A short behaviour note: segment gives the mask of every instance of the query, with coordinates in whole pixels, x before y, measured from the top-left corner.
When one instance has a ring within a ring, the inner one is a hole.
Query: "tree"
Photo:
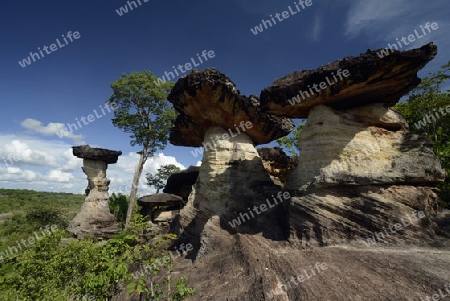
[[[294,156],[298,156],[300,151],[299,142],[299,137],[305,125],[306,120],[304,118],[301,123],[297,126],[297,128],[288,135],[283,137],[276,140],[279,146],[285,148]]]
[[[160,189],[164,188],[166,182],[170,175],[174,173],[180,172],[181,170],[180,168],[173,164],[168,164],[170,165],[164,165],[159,168],[158,169],[156,174],[154,175],[150,173],[147,173],[147,184],[150,186],[154,186],[157,190],[158,194]]]
[[[442,92],[442,84],[450,78],[450,60],[445,66],[444,64],[438,72],[429,73],[428,77],[423,78],[420,84],[410,92],[409,97],[405,102],[397,103],[394,108],[405,116],[412,132],[419,134],[427,132],[433,144],[433,149],[442,162],[447,174],[450,172],[450,115],[447,111],[448,106],[450,110],[450,91]],[[445,182],[440,185],[441,191],[440,197],[445,203],[450,204],[450,181],[447,177]]]
[[[161,150],[167,145],[170,129],[176,113],[167,100],[167,96],[174,84],[173,82],[169,82],[157,83],[157,77],[150,72],[146,70],[142,72],[133,72],[130,74],[123,74],[122,77],[112,83],[113,95],[105,102],[114,108],[114,117],[112,120],[112,124],[130,135],[131,140],[130,142],[131,146],[137,145],[142,147],[141,151],[137,152],[140,156],[134,175],[130,195],[125,227],[129,225],[134,209],[136,201],[136,197],[139,181],[145,163],[148,158],[154,155],[157,150]]]

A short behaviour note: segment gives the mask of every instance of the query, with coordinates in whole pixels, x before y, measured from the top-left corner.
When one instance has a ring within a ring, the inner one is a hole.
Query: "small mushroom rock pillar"
[[[79,146],[73,147],[73,155],[83,159],[83,165],[82,169],[86,175],[88,180],[88,186],[86,190],[86,198],[79,212],[71,222],[66,230],[78,238],[82,240],[85,236],[94,237],[98,239],[107,239],[120,232],[120,228],[116,219],[110,212],[108,202],[109,197],[108,188],[110,180],[106,178],[106,170],[108,164],[112,164],[117,162],[118,158],[122,153],[121,151],[114,151],[98,148],[92,148],[88,145]]]

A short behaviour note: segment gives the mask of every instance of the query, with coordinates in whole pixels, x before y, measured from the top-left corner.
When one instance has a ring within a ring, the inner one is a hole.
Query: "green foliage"
[[[63,212],[57,207],[44,206],[36,207],[30,207],[28,210],[27,208],[25,217],[28,222],[39,227],[43,225],[51,225],[55,224],[61,229],[65,229],[69,224],[67,220],[63,216]]]
[[[280,138],[276,140],[279,146],[284,148],[294,156],[298,156],[300,151],[300,148],[298,142],[299,137],[302,131],[304,126],[305,126],[306,120],[302,120],[295,130],[294,130],[288,135],[284,137]]]
[[[58,231],[50,235],[46,236],[32,245],[20,255],[18,256],[14,274],[9,274],[5,283],[21,300],[66,300],[70,297],[76,295],[82,291],[80,285],[86,274],[92,267],[91,265],[98,253],[100,246],[95,244],[91,241],[78,241],[70,242],[64,249],[61,244],[61,239],[64,235],[64,231]]]
[[[147,232],[146,226],[137,222],[134,231],[125,232],[118,236],[111,239],[105,244],[96,243],[92,240],[74,240],[67,242],[64,247],[60,240],[64,235],[64,231],[57,231],[42,238],[16,257],[14,261],[0,266],[0,295],[9,296],[10,300],[20,299],[25,301],[32,300],[51,300],[60,301],[91,296],[95,300],[109,300],[119,289],[119,283],[132,280],[128,286],[130,294],[148,292],[153,292],[152,296],[159,297],[150,300],[182,300],[185,296],[193,294],[193,289],[186,286],[184,277],[178,280],[173,291],[171,289],[171,271],[170,267],[173,262],[171,256],[165,256],[168,252],[162,248],[162,244],[175,238],[173,234],[156,237],[156,233],[153,229],[150,236],[151,240],[143,244],[138,244],[139,234]],[[149,273],[140,276],[130,271],[129,266],[160,265]],[[150,289],[146,284],[149,277]],[[159,275],[167,272],[168,276]],[[139,220],[138,214],[134,221]],[[164,265],[159,263],[164,259]]]
[[[145,300],[172,301],[183,301],[185,296],[193,295],[195,289],[187,287],[185,283],[188,278],[182,277],[175,283],[175,290],[172,290],[172,271],[173,259],[168,252],[161,247],[168,242],[176,238],[175,234],[167,234],[162,236],[158,236],[158,232],[153,228],[149,227],[144,218],[141,214],[137,213],[141,209],[136,207],[136,211],[128,229],[140,237],[145,239],[146,243],[142,245],[136,245],[131,251],[129,257],[132,263],[139,263],[139,268],[128,278],[132,281],[127,285],[128,295],[139,295],[141,301],[143,297]],[[163,267],[165,271],[165,275],[161,275]]]
[[[59,208],[63,211],[67,218],[72,218],[79,209],[85,198],[85,196],[80,194],[45,192],[38,192],[31,190],[7,189],[0,189],[0,213],[15,212],[27,210],[28,208],[46,206]]]
[[[119,223],[124,224],[126,219],[126,216],[128,208],[128,198],[127,196],[120,193],[117,196],[115,193],[111,193],[113,194],[109,197],[109,203],[110,211],[117,219]]]
[[[394,108],[404,115],[410,126],[410,131],[420,134],[424,132],[428,133],[429,137],[432,141],[434,151],[438,156],[442,162],[447,174],[450,172],[450,115],[446,111],[446,107],[450,105],[450,92],[441,92],[441,87],[444,82],[450,78],[450,61],[438,71],[430,74],[430,76],[423,78],[421,83],[414,89],[410,92],[409,99],[404,102],[396,104]],[[441,192],[440,196],[442,201],[448,205],[450,204],[450,179],[447,177],[444,183],[440,185]]]
[[[42,208],[36,207],[27,208],[26,214],[16,213],[10,218],[6,219],[0,228],[0,252],[5,252],[10,247],[17,247],[18,243],[23,239],[26,241],[35,232],[39,232],[39,230],[47,228],[56,227],[56,229],[65,229],[68,225],[68,221],[63,217],[60,209],[56,207],[52,208],[44,205]],[[7,260],[10,260],[11,254],[9,254]]]
[[[153,186],[157,189],[157,193],[159,193],[160,189],[163,189],[167,180],[173,173],[177,173],[181,171],[181,169],[175,165],[173,164],[167,164],[169,165],[164,165],[159,168],[158,169],[156,174],[154,175],[150,173],[147,173],[146,177],[147,179],[147,183],[149,186]]]
[[[174,84],[173,82],[159,82],[157,77],[150,72],[146,70],[142,72],[133,72],[130,74],[123,74],[122,77],[112,83],[111,86],[113,93],[106,103],[114,108],[114,117],[112,120],[112,124],[130,135],[131,140],[130,142],[131,146],[137,145],[142,146],[142,150],[138,152],[140,158],[133,179],[125,225],[127,227],[131,219],[131,215],[134,209],[139,180],[146,160],[150,157],[158,150],[163,149],[167,144],[172,123],[176,116],[176,112],[167,100],[167,96]]]
[[[167,96],[174,84],[173,82],[165,82],[157,85],[158,79],[150,72],[146,70],[142,72],[133,72],[129,75],[125,74],[110,85],[114,92],[107,102],[114,110],[113,125],[127,133],[131,134],[131,145],[149,146],[147,150],[149,154],[153,155],[158,149],[162,149],[166,146],[170,129],[173,121],[176,115],[175,111],[167,100]]]
[[[137,280],[141,283],[147,283],[147,274],[135,279],[133,271],[133,267],[154,262],[159,263],[158,259],[166,252],[163,243],[171,240],[176,236],[170,235],[159,237],[158,231],[147,224],[141,214],[135,214],[128,230],[123,232],[105,243],[99,243],[89,239],[81,241],[70,239],[62,226],[68,223],[61,215],[61,199],[53,209],[46,206],[39,208],[31,206],[23,213],[17,212],[0,224],[0,255],[9,247],[16,247],[21,239],[27,240],[37,233],[40,238],[17,251],[14,255],[0,260],[0,301],[19,300],[23,301],[40,300],[50,301],[83,300],[110,300],[113,295],[117,293],[122,284]],[[186,286],[184,278],[178,280],[174,290],[167,286],[171,263],[167,262],[153,271],[151,283],[156,287],[161,296],[173,296],[171,300],[181,300],[193,290]],[[47,231],[42,223],[57,224],[59,230],[53,231]],[[21,191],[14,191],[16,195]]]

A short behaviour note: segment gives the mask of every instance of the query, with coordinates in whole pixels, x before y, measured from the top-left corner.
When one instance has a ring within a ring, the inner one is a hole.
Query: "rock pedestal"
[[[316,106],[310,112],[308,120],[299,139],[302,152],[299,158],[299,164],[284,188],[293,194],[290,212],[290,223],[293,236],[300,241],[302,245],[325,245],[334,243],[362,241],[380,232],[384,233],[384,242],[389,241],[399,243],[424,243],[432,241],[434,226],[431,220],[435,213],[437,203],[436,184],[444,181],[444,171],[439,160],[433,152],[430,141],[425,135],[419,136],[408,131],[408,125],[402,115],[382,104],[374,104],[344,111],[335,110],[323,105]],[[410,224],[409,217],[420,210],[424,213],[423,217]],[[383,232],[400,222],[399,230]]]
[[[188,199],[187,205],[181,210],[179,224],[181,228],[175,232],[183,234],[183,238],[193,243],[195,247],[200,249],[197,259],[213,249],[220,231],[231,233],[246,233],[251,234],[260,233],[267,238],[278,240],[288,237],[287,214],[288,198],[276,205],[271,198],[281,192],[281,187],[273,183],[265,169],[250,137],[243,132],[229,139],[223,140],[217,140],[216,144],[210,148],[205,148],[198,179]],[[212,127],[206,133],[204,141],[210,141],[214,137],[223,135],[227,132],[219,127]],[[254,211],[250,212],[255,206],[259,208],[262,204],[266,204],[268,198],[274,207],[258,214]],[[232,221],[240,218],[240,224]]]
[[[93,237],[99,239],[106,239],[111,237],[121,231],[115,216],[111,214],[108,203],[109,199],[108,187],[111,181],[106,178],[106,173],[107,165],[115,163],[122,152],[96,148],[91,148],[87,145],[82,146],[73,147],[73,154],[78,157],[83,159],[83,165],[82,169],[86,175],[88,180],[88,185],[86,189],[86,199],[78,213],[68,226],[67,231],[82,240],[85,236]]]

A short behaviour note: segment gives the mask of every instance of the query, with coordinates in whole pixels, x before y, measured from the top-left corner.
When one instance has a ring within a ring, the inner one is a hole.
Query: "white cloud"
[[[350,39],[363,35],[369,37],[372,42],[383,42],[396,43],[395,38],[399,38],[413,34],[415,29],[420,30],[420,26],[428,22],[438,22],[440,26],[448,19],[448,12],[450,5],[449,1],[436,1],[425,3],[419,0],[356,0],[351,2],[347,15],[345,27],[345,36]],[[416,41],[412,47],[405,47],[406,49],[418,47],[427,43],[432,40],[440,37],[447,41],[447,33],[440,29],[432,34]]]
[[[48,153],[33,149],[25,142],[16,139],[9,142],[3,143],[3,147],[0,148],[0,157],[2,158],[2,162],[5,166],[14,165],[18,165],[27,164],[39,166],[49,166],[56,167],[57,165],[55,157]]]
[[[17,167],[7,167],[6,170],[7,173],[12,174],[19,174],[21,171],[21,169]]]
[[[320,36],[322,27],[323,19],[317,13],[314,19],[314,23],[311,31],[310,36],[313,41],[317,42],[320,40]]]
[[[63,156],[66,162],[61,168],[62,170],[67,171],[81,170],[82,164],[82,160],[74,156],[73,155],[73,151],[71,148],[64,151]],[[90,146],[93,147],[95,146]]]
[[[0,160],[0,185],[5,188],[30,189],[41,191],[52,191],[78,193],[83,193],[87,185],[86,175],[81,170],[83,160],[73,156],[71,145],[59,140],[41,140],[35,137],[19,135],[0,134],[0,158],[5,158]],[[110,192],[121,192],[129,195],[136,165],[140,159],[138,154],[132,152],[119,157],[118,163],[109,165],[107,171],[107,178],[111,180]],[[174,164],[184,170],[185,166],[178,162],[175,157],[167,156],[162,153],[158,153],[153,157],[149,158],[144,166],[139,185],[138,195],[154,194],[156,190],[146,184],[146,173],[155,173],[160,166],[168,164]]]
[[[345,33],[347,37],[352,38],[360,34],[366,30],[376,28],[384,22],[387,26],[386,22],[394,20],[404,13],[408,11],[413,5],[414,0],[355,0],[348,13]]]
[[[85,144],[83,140],[84,140],[84,136],[80,134],[81,135],[76,135],[72,132],[67,130],[67,129],[63,123],[50,123],[47,125],[43,125],[40,121],[33,119],[29,118],[22,121],[21,126],[31,131],[47,136],[57,135],[60,138],[66,137],[73,140],[75,144]]]
[[[49,181],[56,182],[70,182],[74,180],[74,176],[70,173],[64,172],[58,169],[54,170],[51,170],[48,175],[47,178]]]
[[[135,153],[128,153],[128,155],[119,157],[117,164],[111,165],[108,169],[108,173],[107,177],[111,180],[110,191],[118,193],[129,194],[131,190],[132,182],[136,166],[139,161],[139,155]],[[144,165],[143,171],[140,178],[138,189],[138,194],[141,195],[154,194],[156,190],[146,184],[146,173],[156,173],[159,168],[164,165],[173,164],[182,169],[186,169],[186,167],[177,161],[175,157],[167,156],[162,153],[159,153],[148,159]]]

